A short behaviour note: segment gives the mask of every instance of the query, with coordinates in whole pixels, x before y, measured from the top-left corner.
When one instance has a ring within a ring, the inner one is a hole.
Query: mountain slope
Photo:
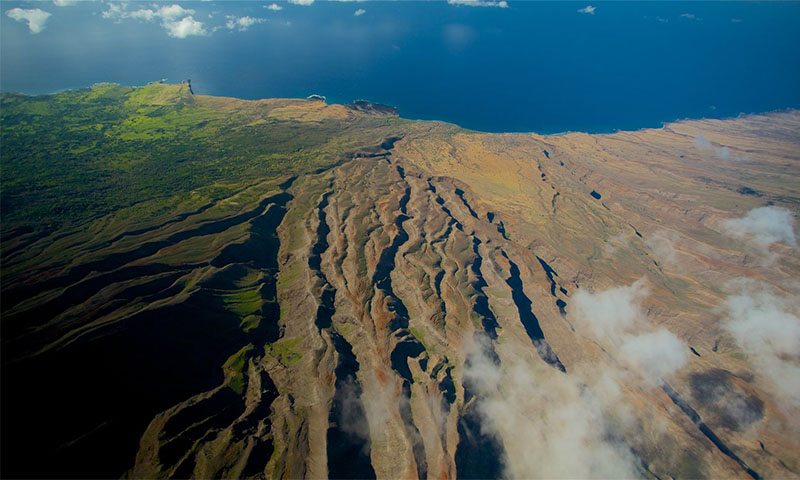
[[[435,122],[408,122],[379,107],[294,100],[247,101],[190,95],[185,85],[153,85],[135,89],[105,86],[48,97],[3,96],[3,472],[11,476],[254,477],[619,477],[792,477],[800,473],[797,406],[764,368],[768,353],[736,340],[736,299],[769,300],[790,324],[795,315],[800,258],[789,236],[765,244],[750,230],[739,236],[726,221],[768,204],[797,214],[800,113],[788,112],[720,121],[679,122],[659,129],[603,135],[482,134]],[[58,139],[30,149],[34,137],[62,115],[53,103],[75,113],[64,120]],[[90,123],[100,124],[101,136],[79,137],[76,132]],[[792,373],[798,351],[777,357]],[[116,115],[97,122],[99,104]]]

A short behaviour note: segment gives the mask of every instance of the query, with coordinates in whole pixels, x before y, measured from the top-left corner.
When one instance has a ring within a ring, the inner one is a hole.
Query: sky
[[[21,2],[1,1],[0,90],[41,94],[108,81],[134,86],[165,78],[171,82],[190,78],[197,93],[248,98],[326,96],[331,103],[364,99],[396,106],[404,117],[441,120],[484,131],[599,132],[650,127],[681,118],[724,117],[800,106],[800,3],[650,2],[529,2],[511,0],[370,1],[258,1],[128,2],[45,0]]]

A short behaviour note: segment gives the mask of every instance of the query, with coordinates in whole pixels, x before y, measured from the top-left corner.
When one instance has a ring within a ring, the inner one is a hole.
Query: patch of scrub
[[[302,340],[302,337],[285,337],[269,345],[265,348],[265,352],[269,355],[275,358],[283,365],[287,367],[291,367],[297,364],[303,357],[303,352],[298,348]]]
[[[247,360],[254,347],[252,344],[248,344],[228,359],[225,363],[223,367],[226,373],[227,381],[228,386],[238,394],[242,395],[245,383],[245,369],[247,364]]]

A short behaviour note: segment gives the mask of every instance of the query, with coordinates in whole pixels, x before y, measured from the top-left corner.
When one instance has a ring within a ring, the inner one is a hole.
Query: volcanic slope
[[[790,385],[798,367],[796,346],[766,351],[773,337],[758,328],[775,317],[784,323],[790,344],[797,319],[799,259],[792,224],[800,206],[800,115],[796,112],[669,124],[665,128],[601,135],[481,134],[438,122],[406,122],[379,105],[340,106],[301,100],[247,101],[192,95],[185,84],[131,88],[105,85],[49,97],[3,96],[3,468],[5,476],[70,477],[494,478],[499,477],[797,477],[800,470],[798,396],[768,369],[778,364]],[[32,136],[64,113],[71,112],[53,143],[34,144]],[[754,222],[774,234],[765,240],[743,220],[765,211],[780,224]],[[741,340],[736,324],[744,322],[763,345]],[[70,168],[87,167],[88,183],[76,181]]]

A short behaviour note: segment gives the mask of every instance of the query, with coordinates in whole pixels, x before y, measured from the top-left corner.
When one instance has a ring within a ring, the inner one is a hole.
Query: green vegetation
[[[194,191],[214,201],[261,180],[308,172],[338,162],[348,152],[381,142],[389,122],[384,118],[367,116],[344,120],[333,117],[314,122],[275,119],[269,116],[269,111],[287,101],[248,102],[191,95],[186,85],[153,84],[136,88],[99,83],[91,88],[35,97],[16,94],[0,94],[0,153],[2,172],[0,199],[5,234],[20,227],[51,230],[67,225],[76,225],[142,202],[149,202],[145,214],[158,211],[160,199],[170,204]]]
[[[706,474],[702,460],[692,453],[687,452],[683,452],[678,461],[673,467],[676,474],[676,478],[702,478],[706,476]]]
[[[261,316],[256,314],[246,316],[242,319],[240,324],[244,332],[249,332],[258,328],[261,322]]]
[[[300,337],[285,337],[267,346],[266,351],[267,353],[275,358],[284,366],[291,367],[298,363],[301,359],[303,355],[302,351],[298,348],[302,338]]]
[[[238,394],[240,395],[243,393],[245,384],[245,370],[247,367],[247,362],[250,353],[254,347],[252,344],[248,344],[228,359],[225,363],[223,367],[226,373],[227,381],[228,386]]]
[[[426,343],[425,338],[425,334],[423,330],[415,327],[411,327],[410,330],[411,334],[422,344],[426,351],[432,352],[431,346]]]
[[[242,317],[246,317],[259,311],[264,304],[257,286],[235,291],[237,292],[224,295],[223,299],[227,309]]]

